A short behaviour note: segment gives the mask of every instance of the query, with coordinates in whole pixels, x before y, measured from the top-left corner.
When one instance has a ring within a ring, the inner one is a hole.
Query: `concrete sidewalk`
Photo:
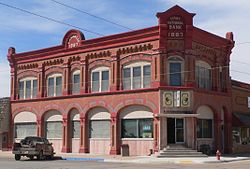
[[[167,163],[186,164],[190,164],[195,163],[199,164],[206,163],[215,163],[232,162],[237,161],[250,160],[250,154],[240,154],[236,155],[236,154],[222,156],[220,161],[215,158],[217,157],[213,156],[197,158],[158,158],[154,156],[135,156],[123,157],[119,155],[93,155],[89,154],[71,153],[58,153],[54,156],[58,159],[68,160],[73,161],[92,161],[107,162],[128,163],[159,163]],[[0,157],[10,158],[14,157],[12,153],[9,151],[0,151]]]

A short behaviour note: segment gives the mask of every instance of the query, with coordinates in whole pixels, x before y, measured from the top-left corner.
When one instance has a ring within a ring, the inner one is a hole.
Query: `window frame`
[[[101,66],[103,67],[99,67],[92,70],[91,71],[90,78],[91,76],[91,91],[92,93],[99,92],[106,92],[110,91],[110,69],[109,67]],[[108,72],[108,80],[106,80],[104,81],[108,81],[108,86],[107,90],[104,90],[103,87],[103,83],[104,79],[103,81],[102,78],[103,72],[107,72],[106,71]],[[98,73],[98,90],[95,90],[94,92],[93,87],[93,73]]]
[[[37,77],[27,77],[20,79],[18,82],[18,89],[19,99],[28,99],[32,99],[37,98],[38,81]],[[27,81],[30,81],[31,85],[30,83],[31,86],[30,91],[30,97],[26,97],[27,91],[27,84],[26,86]],[[20,95],[20,83],[23,82],[23,97],[21,98]],[[36,88],[36,92],[34,92],[34,82],[35,80],[37,85]],[[36,95],[33,94],[36,93]]]
[[[54,74],[53,74],[47,77],[46,81],[47,87],[47,97],[53,97],[62,96],[63,90],[63,78],[61,73],[56,73]],[[61,78],[61,91],[60,95],[57,95],[57,87],[56,82],[57,78],[61,77],[59,78]],[[53,80],[53,95],[50,96],[49,93],[49,79],[52,78]]]
[[[184,83],[184,67],[185,69],[184,64],[184,59],[182,57],[178,56],[170,56],[168,59],[167,73],[168,77],[167,79],[168,81],[169,86],[182,86]],[[181,80],[180,85],[171,85],[171,79],[170,75],[171,77],[170,66],[171,63],[180,63],[181,65],[181,72],[180,70]]]
[[[154,122],[153,118],[140,118],[130,119],[130,118],[128,119],[124,118],[126,119],[121,119],[120,124],[121,122],[121,136],[120,134],[121,139],[153,139],[154,137]],[[125,135],[123,131],[124,129],[124,121],[135,121],[136,125],[136,137],[125,137]],[[151,132],[151,137],[141,137],[141,123],[146,120],[151,121],[151,126],[152,128],[150,134]]]
[[[71,88],[71,94],[79,94],[80,93],[81,79],[81,74],[80,70],[75,70],[72,74],[71,83],[72,81]],[[75,83],[75,78],[74,80],[75,75],[79,75],[79,83]],[[77,90],[78,91],[73,90],[77,87],[75,87],[75,84],[79,84],[79,91]]]
[[[151,62],[148,62],[144,61],[142,62],[137,62],[129,64],[125,66],[123,66],[122,71],[122,80],[123,90],[135,90],[137,89],[150,88],[151,86],[152,79],[151,81],[152,73],[152,69]],[[136,68],[140,68],[140,87],[138,88],[134,88],[134,69]],[[145,67],[148,66],[150,67],[150,73],[149,77],[150,81],[149,82],[149,86],[147,87],[144,85],[145,83],[144,81],[146,76],[144,76],[144,67]],[[124,83],[124,70],[126,69],[130,71],[130,77],[126,77],[130,79],[130,83],[129,87],[125,89],[124,86],[125,86]]]
[[[212,75],[212,71],[211,64],[210,66],[207,62],[199,60],[197,62],[196,60],[195,67],[195,81],[197,85],[198,88],[209,90],[212,90],[212,80],[213,82]],[[202,76],[201,71],[202,70],[204,74]],[[207,77],[207,72],[210,75],[208,76]]]
[[[213,139],[214,137],[214,123],[213,125],[214,121],[213,119],[197,119],[197,132],[196,130],[197,138],[200,139]],[[205,134],[204,130],[204,128],[203,124],[204,126],[204,121],[209,121],[207,120],[211,121],[211,130],[210,128],[211,132],[211,137],[204,137],[204,132]],[[199,125],[198,124],[198,120],[202,121],[201,122],[201,131],[198,131]],[[201,132],[201,136],[200,138],[198,132]]]

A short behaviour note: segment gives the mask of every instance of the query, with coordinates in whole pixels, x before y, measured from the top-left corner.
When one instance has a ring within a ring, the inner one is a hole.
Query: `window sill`
[[[120,140],[125,141],[152,141],[155,139],[151,138],[123,138]]]
[[[91,140],[110,140],[110,138],[88,138]]]

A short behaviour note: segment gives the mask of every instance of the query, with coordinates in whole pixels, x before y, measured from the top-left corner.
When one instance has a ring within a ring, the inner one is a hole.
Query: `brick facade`
[[[127,109],[131,109],[135,106],[142,106],[147,108],[151,111],[153,120],[153,138],[148,140],[140,141],[149,148],[156,152],[166,147],[166,128],[165,124],[167,116],[173,112],[181,115],[189,111],[192,116],[185,117],[188,125],[192,126],[192,131],[185,131],[186,137],[184,144],[195,149],[201,144],[197,142],[196,127],[196,115],[199,107],[205,106],[213,111],[213,137],[211,143],[214,149],[222,149],[226,152],[232,152],[231,129],[232,125],[231,84],[229,73],[230,54],[234,44],[232,33],[227,33],[226,38],[220,37],[193,26],[193,18],[195,14],[186,11],[177,5],[164,12],[157,14],[158,22],[157,26],[129,32],[86,40],[81,32],[77,30],[69,30],[64,37],[61,45],[39,50],[22,53],[16,53],[12,46],[8,51],[8,58],[11,68],[11,128],[8,136],[13,136],[14,130],[14,123],[16,115],[22,112],[32,112],[37,117],[37,135],[45,137],[44,115],[51,110],[56,110],[61,113],[63,126],[62,130],[63,135],[60,143],[62,152],[71,152],[73,147],[70,127],[70,114],[72,109],[76,109],[80,115],[80,136],[77,148],[79,153],[90,153],[89,124],[89,111],[98,107],[105,108],[110,115],[110,146],[108,150],[110,154],[119,154],[121,145],[126,143],[135,148],[134,155],[149,154],[149,149],[141,153],[139,146],[140,142],[121,139],[121,131],[120,112]],[[148,62],[151,66],[150,87],[132,90],[123,90],[123,76],[122,71],[125,66],[137,62]],[[91,92],[91,71],[101,66],[107,67],[110,71],[109,78],[109,90],[104,92]],[[183,92],[188,91],[189,105],[183,108],[177,107],[168,108],[163,106],[162,94],[169,91],[179,91]],[[199,88],[196,80],[195,67],[197,61],[207,62],[211,67],[211,90]],[[37,97],[32,99],[20,99],[18,92],[18,82],[25,77],[37,77]],[[176,56],[183,61],[182,83],[179,87],[170,85],[169,59]],[[48,97],[47,80],[52,73],[62,73],[62,96]],[[72,84],[72,73],[76,70],[80,70],[80,94],[71,94]],[[222,110],[224,115],[224,134],[221,130]],[[13,137],[9,138],[9,148],[12,144]]]

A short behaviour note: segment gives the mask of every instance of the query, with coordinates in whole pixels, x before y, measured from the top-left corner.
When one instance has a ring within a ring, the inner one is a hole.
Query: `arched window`
[[[62,117],[61,113],[55,110],[51,110],[47,112],[44,119],[45,119],[45,130],[46,138],[53,139],[61,139],[62,137],[62,126],[63,128],[62,121]]]
[[[137,62],[123,67],[123,89],[126,90],[136,89],[143,88],[149,88],[151,84],[151,64],[148,62]]]
[[[133,105],[135,106],[130,106],[122,110],[120,114],[121,124],[121,137],[124,138],[153,138],[153,114],[149,108],[143,106]]]
[[[213,138],[213,118],[214,120],[213,112],[209,107],[205,106],[200,106],[197,110],[197,114],[199,114],[199,115],[197,119],[197,138]]]
[[[62,74],[61,74],[55,73],[57,74],[53,74],[49,76],[48,75],[47,82],[47,96],[61,96],[62,94]]]
[[[179,57],[175,56],[174,57],[170,57],[168,60],[168,66],[169,70],[167,71],[169,75],[168,78],[170,87],[171,86],[181,86],[183,83],[184,75],[183,71],[184,72],[183,60]]]
[[[92,70],[91,73],[91,91],[93,92],[97,92],[108,91],[109,89],[109,68],[107,67],[99,67],[97,68]]]
[[[36,98],[37,96],[37,78],[35,77],[27,77],[25,78],[24,78],[20,80],[19,81],[19,86],[18,91],[19,95],[19,99],[27,99]]]
[[[15,116],[14,121],[14,137],[18,139],[22,139],[26,137],[27,136],[35,136],[37,135],[36,126],[36,120],[37,122],[36,115],[34,113],[30,112],[21,112]]]
[[[195,73],[196,77],[196,82],[198,87],[201,88],[207,89],[210,90],[212,85],[211,71],[211,67],[208,63],[201,61],[197,61],[196,64],[195,69],[196,69]]]
[[[77,70],[72,73],[72,77],[71,84],[72,82],[71,87],[72,85],[71,91],[72,89],[71,93],[74,94],[79,94],[80,92],[80,70]]]

